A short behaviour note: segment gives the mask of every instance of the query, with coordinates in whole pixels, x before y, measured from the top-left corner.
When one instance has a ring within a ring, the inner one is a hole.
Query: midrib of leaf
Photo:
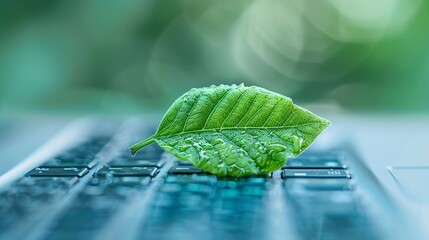
[[[306,123],[302,124],[285,126],[267,127],[230,127],[216,128],[204,129],[188,131],[184,131],[177,133],[172,133],[164,135],[158,135],[156,134],[151,137],[157,138],[158,137],[171,137],[178,136],[186,134],[198,133],[214,131],[231,130],[241,131],[244,130],[278,130],[285,129],[302,127],[312,125],[318,125],[318,124],[322,125],[321,122],[314,122],[310,123]]]
[[[140,149],[154,142],[156,138],[163,137],[168,137],[168,138],[182,135],[187,134],[200,133],[213,131],[232,130],[240,131],[245,130],[277,130],[302,127],[313,125],[318,125],[318,124],[322,125],[321,122],[314,122],[312,123],[308,123],[296,125],[283,126],[273,127],[229,127],[219,128],[205,129],[189,131],[184,131],[177,133],[172,133],[165,135],[160,135],[156,134],[150,137],[145,140],[138,143],[130,147],[132,154],[134,154]]]

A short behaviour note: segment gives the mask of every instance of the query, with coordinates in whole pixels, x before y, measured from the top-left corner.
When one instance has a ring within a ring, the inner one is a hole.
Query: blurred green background
[[[145,0],[115,1],[111,0],[37,1],[0,1],[0,115],[27,114],[132,114],[164,112],[171,102],[190,88],[218,84],[244,83],[248,85],[257,85],[289,96],[299,103],[335,103],[346,109],[362,111],[429,112],[429,0],[361,0],[357,1],[331,0],[183,0],[179,1]]]

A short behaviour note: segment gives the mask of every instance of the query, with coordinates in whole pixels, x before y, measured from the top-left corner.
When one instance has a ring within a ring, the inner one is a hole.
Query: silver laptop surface
[[[386,116],[359,116],[344,114],[335,114],[330,117],[334,123],[306,152],[296,159],[290,159],[284,167],[270,175],[245,178],[221,178],[206,173],[174,158],[154,145],[132,158],[128,151],[128,145],[152,133],[156,127],[157,119],[139,118],[106,120],[100,119],[61,120],[47,126],[45,120],[35,121],[29,133],[38,133],[3,145],[2,172],[0,179],[0,239],[238,239],[427,239],[429,195],[427,189],[429,170],[427,149],[424,145],[428,132],[427,117],[390,118]],[[7,122],[8,126],[23,124]],[[23,158],[21,151],[29,155]],[[410,122],[406,127],[402,122]]]

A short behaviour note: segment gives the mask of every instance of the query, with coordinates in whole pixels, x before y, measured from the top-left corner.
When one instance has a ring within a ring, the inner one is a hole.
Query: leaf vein
[[[296,110],[295,112],[292,108],[292,111],[290,115],[283,121],[282,126],[284,126],[289,120],[292,116],[294,113],[295,115]]]
[[[246,113],[244,115],[236,125],[237,126],[239,126],[241,122],[242,121],[243,121],[249,112],[251,108],[252,109],[254,104],[255,104],[257,97],[258,99],[259,94],[255,94],[255,96],[252,101],[251,105],[247,108]]]
[[[254,117],[258,112],[259,111],[257,111],[255,111],[249,119],[247,119],[245,126],[246,128],[249,123],[251,119],[252,121]],[[268,95],[264,95],[264,101],[262,105],[263,106],[266,102],[268,98]]]
[[[235,109],[238,103],[241,99],[241,98],[244,94],[244,91],[242,91],[239,97],[231,110],[231,112],[230,110],[227,116],[224,120],[220,128],[221,129],[222,129],[225,123],[230,116],[231,114]]]
[[[277,105],[278,105],[281,100],[277,100],[276,104],[272,107],[272,110],[271,110],[269,115],[268,116],[266,120],[262,126],[265,127],[265,126],[269,119],[272,115],[275,110]]]
[[[179,111],[175,111],[173,120],[171,121],[165,126],[161,129],[158,130],[160,130],[159,133],[160,134],[168,128],[176,119]],[[183,101],[180,104],[179,109],[181,109],[182,108],[184,104]],[[164,117],[161,121],[161,124],[164,120]]]
[[[202,95],[199,95],[195,101],[194,102],[193,106],[192,106],[190,111],[189,112],[189,116],[188,114],[186,118],[182,129],[181,132],[184,132],[185,129],[188,121],[190,117],[192,114],[192,112],[196,106]]]
[[[202,129],[205,129],[206,126],[209,121],[209,120],[212,115],[217,109],[221,102],[224,101],[225,97],[231,92],[231,88],[227,90],[224,94],[218,101],[215,106],[214,106],[210,112],[210,113],[206,120]]]

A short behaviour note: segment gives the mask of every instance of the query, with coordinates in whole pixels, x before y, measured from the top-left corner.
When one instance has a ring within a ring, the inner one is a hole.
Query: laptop
[[[0,156],[0,239],[185,239],[315,239],[326,240],[351,239],[429,239],[429,159],[426,145],[428,134],[427,117],[402,117],[343,114],[322,115],[332,120],[333,125],[317,138],[314,144],[299,157],[290,160],[280,169],[268,175],[239,178],[217,177],[173,157],[154,144],[132,156],[128,149],[130,145],[152,134],[156,129],[159,119],[154,118],[107,119],[89,118],[70,121],[2,121]]]

